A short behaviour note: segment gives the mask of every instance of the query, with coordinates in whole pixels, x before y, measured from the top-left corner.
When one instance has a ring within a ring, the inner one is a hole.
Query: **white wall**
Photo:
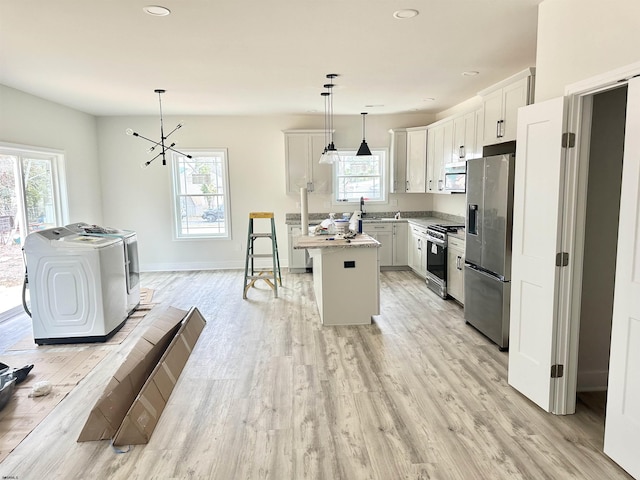
[[[588,170],[588,189],[586,205],[586,217],[580,322],[578,370],[578,390],[606,390],[608,367],[613,305],[621,187],[625,129],[626,87],[594,95]]]
[[[169,166],[164,167],[158,162],[144,170],[138,165],[149,158],[146,152],[148,146],[145,141],[125,134],[126,128],[131,128],[152,139],[159,138],[159,119],[155,117],[102,117],[98,119],[98,138],[105,225],[136,230],[139,236],[141,269],[146,270],[168,270],[214,268],[238,268],[244,265],[248,212],[258,210],[274,211],[276,215],[281,265],[288,265],[285,214],[298,212],[299,196],[285,194],[284,129],[323,128],[323,115],[303,116],[237,117],[196,116],[192,117],[164,117],[165,127],[170,128],[184,119],[185,126],[172,136],[178,149],[228,147],[231,205],[232,240],[172,240],[172,204]],[[433,122],[433,116],[420,114],[385,116],[367,115],[366,139],[371,147],[390,147],[388,129],[422,125]],[[335,143],[340,148],[356,148],[361,141],[362,119],[359,115],[335,118]],[[431,194],[403,194],[391,196],[391,204],[387,206],[369,206],[368,211],[397,210],[432,210]],[[328,195],[310,195],[309,212],[328,212],[333,210]]]
[[[565,86],[584,79],[637,62],[640,58],[640,0],[546,0],[539,5],[536,69],[536,88],[535,101],[539,102],[563,95]]]
[[[463,194],[439,195],[433,194],[433,211],[464,217],[466,216],[466,196]]]
[[[0,142],[60,150],[64,151],[69,214],[69,222],[83,221],[90,218],[97,223],[102,223],[101,187],[98,164],[96,121],[95,117],[2,85],[0,85]]]

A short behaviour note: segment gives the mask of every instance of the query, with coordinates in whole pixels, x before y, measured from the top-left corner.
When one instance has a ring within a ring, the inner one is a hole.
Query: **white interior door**
[[[629,80],[628,90],[623,169],[614,301],[604,446],[604,452],[636,478],[640,478],[640,378],[640,158],[640,77]]]
[[[518,113],[517,148],[515,163],[511,297],[508,382],[515,388],[547,411],[551,411],[555,382],[551,377],[551,367],[555,362],[556,327],[557,323],[557,285],[559,274],[555,256],[560,250],[560,228],[564,182],[564,152],[562,146],[562,133],[566,122],[564,98],[559,98],[521,108]]]

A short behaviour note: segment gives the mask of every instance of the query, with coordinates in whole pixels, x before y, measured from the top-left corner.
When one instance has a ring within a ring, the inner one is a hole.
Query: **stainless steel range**
[[[456,232],[460,229],[464,228],[464,225],[447,225],[437,224],[427,226],[427,266],[426,283],[428,287],[443,298],[447,298],[447,237],[448,233]]]

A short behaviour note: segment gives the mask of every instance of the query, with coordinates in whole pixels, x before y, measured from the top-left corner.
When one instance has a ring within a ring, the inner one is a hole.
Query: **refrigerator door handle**
[[[477,222],[478,204],[468,204],[468,226],[467,233],[473,235],[477,235],[478,233],[477,226]]]

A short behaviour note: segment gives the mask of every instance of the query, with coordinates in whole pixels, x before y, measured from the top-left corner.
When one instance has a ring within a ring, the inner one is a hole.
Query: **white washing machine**
[[[123,239],[119,238],[77,235],[65,227],[58,227],[30,233],[26,238],[24,248],[29,286],[34,337],[38,345],[105,341],[118,331],[127,319]]]
[[[135,231],[117,229],[109,227],[103,227],[95,225],[91,225],[84,222],[73,223],[65,227],[78,235],[102,236],[119,238],[123,239],[126,277],[127,311],[130,315],[140,303],[140,275],[138,255],[138,250],[137,235]]]

